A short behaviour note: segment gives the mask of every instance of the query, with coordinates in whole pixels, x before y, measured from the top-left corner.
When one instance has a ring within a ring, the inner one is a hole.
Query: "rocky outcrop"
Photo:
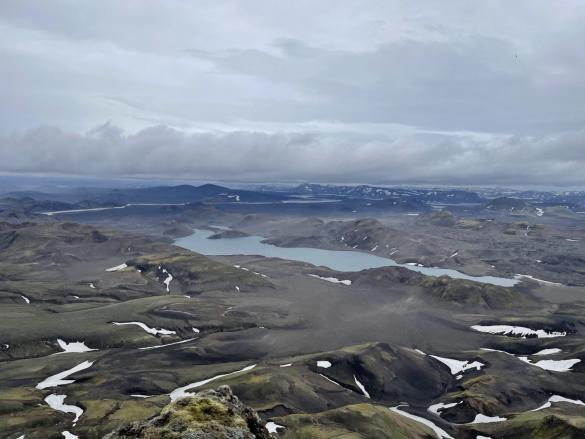
[[[209,390],[198,393],[192,397],[182,398],[166,406],[158,416],[143,422],[135,422],[105,436],[104,439],[237,439],[270,439],[270,435],[256,412],[242,403],[232,392],[229,386],[222,386],[215,390]]]

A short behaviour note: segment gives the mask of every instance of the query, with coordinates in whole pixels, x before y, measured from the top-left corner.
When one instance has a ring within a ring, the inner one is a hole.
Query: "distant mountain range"
[[[481,203],[487,201],[474,192],[465,190],[452,190],[397,188],[388,188],[365,185],[353,186],[334,186],[314,184],[303,184],[291,190],[292,194],[310,195],[317,196],[336,196],[354,198],[377,200],[394,199],[416,199],[423,202],[432,203],[458,204],[461,203]]]
[[[174,186],[162,186],[134,189],[121,189],[111,190],[105,193],[100,197],[103,201],[123,203],[187,203],[204,201],[223,202],[272,202],[286,200],[287,196],[280,194],[268,193],[246,190],[234,189],[212,184],[206,184],[199,186],[184,185]]]
[[[206,184],[199,186],[186,185],[170,186],[161,186],[141,188],[113,189],[77,189],[59,194],[28,191],[9,193],[7,199],[18,199],[27,198],[39,201],[46,200],[68,204],[74,204],[80,208],[79,204],[85,203],[85,207],[98,207],[102,205],[122,205],[132,203],[180,204],[205,201],[210,202],[273,202],[285,200],[290,197],[282,194],[236,189],[210,184]]]
[[[585,192],[553,192],[498,190],[483,190],[439,188],[414,188],[384,187],[365,185],[324,185],[307,183],[295,187],[261,186],[253,190],[245,189],[234,189],[214,184],[163,186],[115,189],[105,188],[68,188],[59,193],[48,193],[36,191],[22,191],[12,192],[0,200],[0,207],[11,209],[12,215],[15,208],[17,213],[38,213],[82,209],[96,209],[133,204],[181,204],[200,203],[233,206],[243,205],[238,209],[258,209],[268,212],[277,209],[291,213],[304,211],[308,214],[333,213],[367,214],[376,211],[426,212],[431,210],[450,209],[472,209],[476,211],[505,212],[542,216],[543,209],[562,208],[575,212],[585,211]],[[246,208],[249,204],[267,204],[264,208],[251,206]]]

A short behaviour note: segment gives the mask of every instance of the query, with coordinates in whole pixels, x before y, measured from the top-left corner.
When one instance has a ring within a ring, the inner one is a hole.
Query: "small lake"
[[[454,278],[470,280],[502,286],[514,286],[519,280],[489,276],[481,276],[477,277],[464,274],[455,270],[432,267],[423,267],[400,264],[391,259],[357,251],[329,250],[313,248],[292,247],[281,247],[261,242],[265,238],[258,236],[249,236],[236,238],[216,239],[208,239],[214,232],[207,230],[195,229],[193,234],[176,240],[175,245],[206,255],[214,256],[225,255],[258,255],[305,262],[318,266],[324,266],[337,271],[360,271],[366,269],[391,266],[396,267],[403,267],[430,276],[439,276],[446,275]]]

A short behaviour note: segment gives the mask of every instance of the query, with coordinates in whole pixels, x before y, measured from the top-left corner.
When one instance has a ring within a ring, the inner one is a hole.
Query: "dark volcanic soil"
[[[405,269],[385,268],[352,273],[340,273],[302,263],[256,256],[206,257],[171,245],[163,233],[171,227],[184,231],[186,226],[224,224],[247,233],[260,233],[280,244],[294,245],[309,238],[315,247],[340,248],[360,240],[364,251],[379,245],[376,254],[387,255],[396,248],[404,261],[440,261],[442,265],[470,272],[498,261],[484,273],[505,275],[520,270],[539,251],[546,267],[558,261],[552,255],[582,251],[573,241],[566,241],[567,231],[546,226],[530,228],[526,235],[504,233],[512,227],[523,232],[524,226],[474,219],[395,217],[378,220],[340,221],[227,214],[208,208],[142,216],[133,230],[148,231],[152,236],[127,232],[135,218],[131,216],[91,217],[100,227],[40,218],[34,223],[0,224],[0,430],[8,437],[57,437],[66,430],[85,438],[98,437],[132,421],[142,421],[158,414],[172,396],[229,384],[238,398],[281,426],[284,437],[337,437],[350,431],[383,431],[389,437],[434,437],[429,427],[388,408],[409,402],[398,409],[429,419],[454,437],[550,437],[558,431],[570,435],[584,427],[585,417],[581,404],[554,401],[549,408],[533,412],[553,394],[579,401],[585,391],[584,304],[580,299],[583,288],[526,282],[509,289],[446,278],[428,278]],[[540,330],[543,335],[561,332],[558,337],[526,338],[478,332],[472,326],[506,325]],[[580,285],[580,270],[561,272],[548,268],[521,272],[548,279],[555,273],[568,284]],[[45,399],[51,395],[65,395],[65,403],[84,411],[75,426],[73,414],[53,410]],[[49,377],[79,365],[85,366],[67,378],[75,382],[38,386]],[[498,423],[468,424],[479,414],[507,419]],[[426,410],[436,403],[455,403],[438,414]],[[82,351],[72,342],[82,342],[93,351],[59,353],[64,349]],[[580,232],[573,230],[570,239],[580,239]],[[336,284],[326,278],[348,281]],[[536,356],[542,349],[555,350]]]

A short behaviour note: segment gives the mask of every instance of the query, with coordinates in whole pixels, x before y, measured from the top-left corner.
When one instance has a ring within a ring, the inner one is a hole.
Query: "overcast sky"
[[[0,5],[0,172],[75,173],[108,176],[142,176],[247,181],[313,181],[317,182],[539,185],[585,185],[585,3],[581,0],[424,1],[400,0],[250,0],[242,1],[121,0],[77,1],[1,0]]]

